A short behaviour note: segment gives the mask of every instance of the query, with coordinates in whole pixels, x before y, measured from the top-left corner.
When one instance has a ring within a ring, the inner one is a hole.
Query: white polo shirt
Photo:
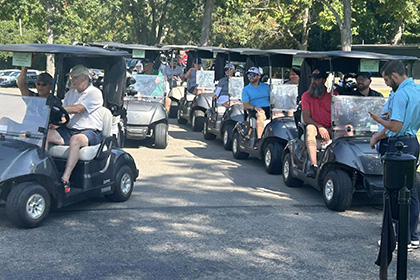
[[[80,93],[75,89],[70,89],[66,94],[63,102],[63,106],[67,106],[79,104],[83,105],[86,109],[83,113],[79,114],[69,114],[70,120],[67,126],[68,128],[81,130],[84,129],[92,129],[102,131],[102,121],[103,111],[102,113],[103,99],[102,92],[97,88],[90,84],[84,91]]]

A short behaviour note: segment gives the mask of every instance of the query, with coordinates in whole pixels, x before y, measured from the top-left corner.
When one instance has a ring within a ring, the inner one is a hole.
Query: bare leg
[[[306,134],[305,143],[308,150],[308,154],[312,165],[317,165],[316,151],[317,145],[316,143],[317,129],[314,125],[310,124],[306,126]]]
[[[257,136],[259,140],[262,136],[264,129],[264,122],[266,119],[265,113],[257,113],[256,115],[257,119],[256,126]]]
[[[49,144],[50,143],[51,143],[59,145],[64,145],[64,141],[60,134],[54,129],[49,129],[47,135],[47,140],[46,149],[48,152]]]
[[[168,113],[169,114],[171,106],[171,104],[172,100],[168,97],[165,97],[164,100],[164,105]]]
[[[81,134],[76,134],[78,135],[73,135],[70,140],[70,144],[68,158],[66,164],[65,170],[62,176],[62,179],[68,182],[72,172],[79,158],[79,149],[85,146],[88,146],[88,139],[85,135]]]

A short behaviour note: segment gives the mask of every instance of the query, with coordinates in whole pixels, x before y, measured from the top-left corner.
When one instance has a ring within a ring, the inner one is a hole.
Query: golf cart
[[[306,176],[310,163],[305,141],[305,126],[299,122],[299,136],[288,142],[283,155],[283,180],[288,187],[298,187],[305,183],[310,185],[321,191],[326,205],[329,209],[337,211],[345,211],[351,204],[354,192],[366,192],[371,197],[382,194],[384,189],[382,164],[378,153],[370,148],[370,139],[373,133],[378,131],[378,125],[370,116],[368,112],[381,113],[386,99],[381,97],[361,97],[343,96],[331,96],[331,115],[333,136],[330,144],[317,143],[317,171],[315,179]],[[328,88],[332,87],[334,79],[334,71],[339,71],[344,74],[370,71],[371,72],[379,72],[379,66],[387,60],[401,60],[411,63],[417,58],[411,57],[400,57],[371,53],[335,51],[331,52],[316,52],[297,55],[305,58],[304,63],[308,69],[312,70],[316,69],[329,70],[331,74],[328,80]],[[301,74],[301,78],[307,77]]]
[[[115,135],[112,135],[114,120],[113,112],[117,114],[124,90],[121,85],[125,85],[125,75],[118,77],[121,69],[125,70],[123,57],[126,52],[114,52],[84,46],[46,45],[40,44],[18,45],[0,45],[0,51],[28,53],[46,53],[55,55],[56,67],[55,79],[57,84],[57,95],[63,98],[66,88],[66,74],[75,65],[82,64],[87,67],[104,70],[104,97],[102,139],[101,144],[80,148],[80,157],[70,179],[71,190],[67,194],[62,187],[60,177],[64,170],[67,159],[69,146],[59,145],[51,147],[46,151],[46,141],[49,124],[65,125],[70,119],[65,109],[56,104],[50,105],[45,98],[16,95],[0,94],[0,152],[2,156],[0,160],[0,200],[6,201],[6,212],[11,222],[19,227],[28,228],[38,227],[45,219],[51,208],[60,208],[85,199],[103,195],[111,201],[123,202],[130,198],[138,172],[133,158],[127,153],[116,147]]]
[[[113,49],[129,51],[133,59],[144,59],[151,66],[142,73],[131,72],[132,79],[128,78],[128,83],[135,83],[128,86],[127,95],[124,99],[124,106],[127,111],[127,117],[125,121],[125,138],[133,140],[142,140],[148,137],[153,137],[154,141],[154,148],[163,149],[167,148],[168,130],[168,116],[165,107],[167,88],[166,78],[159,69],[161,65],[160,56],[162,49],[157,47],[142,45],[114,43],[110,42],[103,42],[99,43],[91,43],[91,45],[108,49]],[[145,69],[147,64],[143,62]]]
[[[237,159],[244,159],[251,155],[263,160],[266,171],[270,174],[277,174],[281,173],[282,159],[283,150],[288,141],[296,137],[297,131],[293,117],[288,116],[288,112],[296,110],[296,101],[298,93],[296,85],[287,85],[275,82],[270,84],[271,120],[266,120],[264,130],[261,139],[257,142],[257,137],[255,124],[256,120],[249,117],[249,113],[246,112],[244,121],[236,124],[233,131],[232,154]],[[271,72],[272,66],[279,67],[291,67],[293,55],[298,51],[289,50],[265,51],[250,50],[242,53],[252,56],[255,61],[255,65],[262,66],[269,66],[270,72],[269,82],[272,78]]]

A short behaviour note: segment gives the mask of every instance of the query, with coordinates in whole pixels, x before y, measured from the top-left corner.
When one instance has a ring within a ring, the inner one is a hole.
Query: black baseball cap
[[[49,73],[45,72],[40,74],[39,74],[37,78],[37,82],[42,82],[46,84],[52,85],[54,84],[54,80],[53,78]]]
[[[327,78],[327,75],[325,71],[323,70],[315,69],[312,73],[310,77],[317,79],[318,79],[325,78],[323,79]]]
[[[355,76],[356,80],[358,76],[362,76],[366,78],[371,79],[371,74],[368,72],[360,72]]]

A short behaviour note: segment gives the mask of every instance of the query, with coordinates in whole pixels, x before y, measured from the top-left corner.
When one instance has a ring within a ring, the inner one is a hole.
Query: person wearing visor
[[[229,86],[229,81],[230,77],[233,77],[235,73],[235,66],[230,63],[225,65],[224,69],[225,73],[224,77],[220,79],[217,85],[214,96],[213,95],[213,100],[217,100],[217,104],[223,106],[227,108],[231,105],[233,101],[229,99],[229,94],[228,90]]]
[[[260,82],[261,74],[260,70],[256,67],[251,67],[247,72],[247,77],[249,81],[249,84],[243,88],[242,95],[242,100],[244,109],[249,110],[250,117],[257,119],[256,123],[257,141],[255,141],[254,148],[258,147],[257,146],[257,142],[262,136],[264,128],[264,121],[271,117],[270,110],[270,89],[268,84]]]
[[[64,172],[62,176],[62,186],[67,194],[70,190],[69,180],[72,172],[79,158],[79,152],[80,148],[101,143],[102,139],[101,135],[102,125],[102,111],[103,101],[102,92],[90,83],[90,74],[89,69],[82,65],[77,65],[72,68],[69,74],[71,81],[71,89],[65,95],[63,105],[70,117],[69,123],[65,126],[58,127],[51,125],[47,136],[47,143],[51,143],[61,145],[65,144],[70,146],[67,160]]]
[[[323,144],[329,143],[332,134],[331,125],[331,97],[326,88],[325,83],[327,76],[326,72],[317,69],[312,72],[312,81],[309,90],[303,93],[301,101],[302,109],[302,118],[306,128],[305,142],[311,164],[306,174],[307,177],[315,178],[317,170],[317,144],[316,139],[320,138]],[[334,91],[334,95],[338,95],[338,92]]]
[[[189,80],[188,91],[188,92],[193,94],[196,95],[197,93],[197,82],[196,78],[197,72],[201,68],[202,60],[199,58],[193,60],[193,67],[190,68],[185,75],[184,78]]]

